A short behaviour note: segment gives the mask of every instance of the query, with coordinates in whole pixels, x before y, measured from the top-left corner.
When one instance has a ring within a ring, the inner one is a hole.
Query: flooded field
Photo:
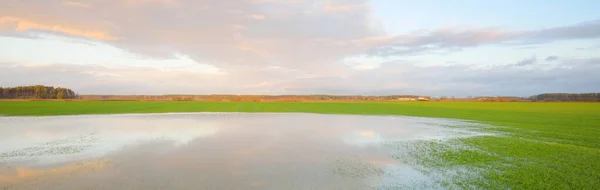
[[[396,144],[409,145],[416,141],[443,140],[482,134],[469,129],[473,124],[461,121],[410,117],[300,114],[190,113],[189,114],[99,115],[43,117],[0,117],[0,189],[223,189],[356,189],[441,188],[433,176],[422,172],[417,165],[401,161],[412,151],[419,151],[419,147],[397,149]]]

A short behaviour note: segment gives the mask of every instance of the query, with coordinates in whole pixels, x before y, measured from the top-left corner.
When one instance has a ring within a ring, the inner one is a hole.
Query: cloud
[[[518,67],[522,66],[526,66],[535,64],[537,62],[537,58],[535,57],[531,57],[533,58],[526,59],[518,62],[513,66],[518,66]]]
[[[108,41],[117,40],[117,38],[103,31],[81,29],[64,26],[56,24],[42,23],[25,19],[13,17],[0,17],[0,26],[7,27],[14,31],[19,32],[37,30],[60,33],[78,37],[83,37],[92,39]]]
[[[298,81],[289,86],[295,87],[292,92],[325,92],[337,94],[365,94],[374,95],[397,94],[421,94],[437,96],[451,96],[488,95],[492,96],[501,95],[527,96],[545,92],[581,92],[600,91],[596,83],[600,82],[600,76],[595,75],[595,70],[600,69],[600,58],[593,59],[563,59],[550,65],[533,64],[528,67],[493,67],[483,68],[478,65],[470,65],[460,64],[443,66],[439,65],[422,66],[418,62],[394,61],[383,63],[381,67],[374,69],[353,72],[344,77],[314,78],[304,82]]]
[[[598,45],[589,46],[589,47],[578,48],[575,50],[582,50],[586,51],[587,49],[587,51],[596,50],[600,49],[600,44],[596,44]]]
[[[544,60],[547,61],[555,61],[559,59],[559,57],[557,56],[549,56]]]
[[[512,31],[494,27],[461,28],[449,27],[433,30],[389,35],[378,28],[368,0],[167,0],[48,1],[5,0],[5,6],[0,6],[0,35],[38,37],[40,33],[88,39],[151,59],[168,59],[184,54],[195,62],[214,66],[224,74],[214,75],[183,69],[161,69],[146,67],[134,67],[123,61],[120,68],[103,65],[83,65],[79,63],[56,63],[51,60],[44,65],[28,66],[23,63],[0,64],[0,85],[21,85],[42,83],[70,87],[82,93],[150,94],[177,93],[310,94],[314,93],[349,94],[427,94],[436,95],[493,93],[497,95],[514,94],[525,95],[552,90],[594,90],[594,85],[583,80],[598,82],[592,71],[597,68],[597,60],[579,60],[562,55],[560,61],[549,57],[539,64],[535,57],[515,63],[506,63],[507,67],[481,68],[476,65],[453,64],[442,66],[426,66],[414,61],[387,61],[428,53],[447,53],[490,44],[510,45],[539,44],[572,39],[595,39],[600,37],[600,21],[593,21],[567,26],[524,31]],[[355,56],[376,57],[377,63],[357,61],[349,65],[344,61]]]
[[[593,39],[600,38],[600,20],[595,20],[591,21],[588,21],[573,25],[560,27],[548,28],[539,30],[531,31],[525,33],[523,38],[532,40],[536,41],[540,43],[550,42],[558,40],[583,39]]]
[[[62,4],[69,6],[71,6],[83,8],[90,8],[90,5],[80,2],[72,1],[62,1]]]
[[[243,72],[220,75],[199,74],[186,69],[166,70],[151,68],[127,67],[110,67],[86,65],[55,64],[26,66],[4,63],[0,63],[0,86],[10,86],[34,84],[41,84],[70,87],[82,94],[163,94],[167,93],[204,94],[228,93],[235,94],[333,94],[350,95],[354,94],[369,95],[413,94],[440,96],[503,95],[527,96],[547,92],[582,92],[599,91],[600,76],[596,73],[600,68],[600,58],[585,59],[563,58],[548,64],[531,64],[535,58],[520,61],[529,67],[495,67],[483,68],[476,65],[467,65],[461,64],[441,66],[423,66],[416,62],[404,61],[392,61],[384,63],[380,67],[368,70],[346,70],[330,75],[313,75],[302,70],[294,70],[276,67],[250,69]]]
[[[92,65],[52,64],[40,64],[28,65],[4,63],[0,63],[0,86],[12,86],[40,84],[67,87],[76,90],[80,93],[105,94],[163,94],[167,92],[196,93],[210,93],[215,92],[232,93],[227,88],[227,81],[223,75],[219,75],[200,73],[184,69],[173,69],[167,70],[155,68],[125,67],[111,67]]]
[[[246,0],[246,2],[258,4],[263,4],[272,3],[270,4],[279,3],[298,3],[302,0]]]
[[[560,40],[587,39],[593,39],[600,38],[600,20],[595,20],[569,26],[549,28],[539,30],[521,31],[508,31],[497,28],[483,28],[465,29],[447,28],[410,34],[397,35],[393,36],[373,37],[355,41],[373,45],[368,52],[371,56],[388,56],[411,55],[436,51],[450,51],[459,50],[464,48],[492,44],[511,44],[515,45],[528,44],[536,44],[547,43]]]
[[[594,70],[600,69],[600,58],[586,59],[562,59],[549,65],[534,64],[533,58],[519,62],[529,64],[528,67],[481,67],[477,65],[467,65],[461,64],[446,66],[420,66],[416,63],[401,63],[391,62],[384,64],[381,68],[370,72],[379,74],[382,79],[378,85],[383,85],[397,81],[411,81],[401,88],[393,88],[385,90],[377,89],[376,94],[389,94],[406,93],[419,94],[464,96],[475,95],[488,95],[492,96],[501,95],[527,96],[545,92],[583,92],[600,91],[595,83],[600,82],[600,77],[594,74]],[[369,79],[366,75],[363,79]]]
[[[247,16],[251,19],[258,20],[263,20],[267,17],[265,15],[259,14],[251,14]]]
[[[127,5],[131,5],[136,6],[150,4],[157,4],[163,6],[175,6],[179,5],[180,1],[181,0],[121,0],[121,2]]]
[[[370,37],[377,33],[377,29],[371,27],[370,10],[365,0],[353,0],[349,1],[331,0],[286,1],[282,0],[236,0],[228,1],[206,0],[151,0],[147,1],[125,0],[91,1],[88,5],[94,8],[83,11],[49,1],[34,2],[30,1],[9,0],[6,6],[0,7],[0,16],[11,18],[7,24],[19,23],[21,29],[12,29],[11,32],[19,33],[30,30],[52,32],[57,34],[103,40],[112,45],[144,56],[160,58],[169,58],[178,53],[188,55],[198,62],[207,62],[223,69],[235,69],[241,66],[251,65],[261,67],[276,65],[289,68],[316,68],[360,51],[360,47],[344,45],[347,41]],[[344,14],[332,14],[322,7],[327,4],[340,9],[360,4],[362,9],[346,9]]]
[[[389,37],[384,40],[380,39],[379,42],[379,46],[372,47],[369,51],[370,55],[379,56],[388,56],[414,54],[435,50],[451,50],[459,48],[472,47],[487,44],[496,43],[512,39],[521,34],[518,32],[508,32],[492,28],[472,29],[468,30],[460,29],[441,29],[434,31],[414,33],[415,34],[399,35]]]
[[[339,3],[339,0],[337,4],[336,3],[328,2],[323,5],[323,9],[325,12],[336,13],[341,13],[354,12],[358,11],[362,9],[367,9],[368,5],[365,3],[347,3],[349,2]]]
[[[498,28],[464,28],[452,27],[395,35],[383,35],[379,28],[375,28],[369,2],[365,0],[310,0],[306,1],[288,0],[234,0],[230,1],[204,0],[199,1],[185,0],[114,0],[89,2],[83,5],[94,9],[73,9],[62,4],[79,5],[79,1],[64,1],[60,3],[49,1],[36,2],[12,0],[8,0],[8,6],[1,7],[4,29],[8,25],[17,27],[9,27],[11,32],[36,31],[43,31],[107,41],[112,45],[147,56],[160,58],[171,57],[177,53],[189,55],[198,62],[209,62],[225,69],[242,65],[266,66],[275,64],[292,68],[314,68],[337,61],[345,57],[363,53],[373,56],[384,57],[439,52],[450,52],[483,45],[521,41],[529,43],[543,43],[559,40],[597,38],[600,33],[600,21],[591,21],[569,26],[527,31],[509,31]]]

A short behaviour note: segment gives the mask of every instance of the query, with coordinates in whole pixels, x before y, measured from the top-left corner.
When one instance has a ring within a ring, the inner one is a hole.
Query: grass
[[[0,101],[0,115],[40,115],[106,114],[129,113],[200,112],[301,112],[335,114],[396,115],[465,119],[477,121],[499,127],[483,129],[493,132],[501,132],[506,135],[456,139],[451,142],[418,142],[421,151],[417,151],[413,157],[418,158],[418,164],[428,167],[430,172],[447,172],[462,168],[470,171],[477,172],[477,176],[457,175],[453,178],[442,182],[446,187],[500,189],[600,189],[600,103],[555,103],[505,102],[501,103],[491,102],[293,102],[161,102],[109,101],[105,102],[91,101]],[[450,146],[457,143],[461,146]]]

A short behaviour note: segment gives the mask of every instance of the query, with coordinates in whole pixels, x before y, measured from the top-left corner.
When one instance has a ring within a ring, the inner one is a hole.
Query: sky
[[[532,0],[528,1],[434,0],[412,1],[402,0],[129,0],[0,0],[0,87],[38,84],[71,88],[81,94],[305,94],[361,95],[496,96],[527,96],[549,92],[600,92],[600,10],[600,2],[596,0]]]

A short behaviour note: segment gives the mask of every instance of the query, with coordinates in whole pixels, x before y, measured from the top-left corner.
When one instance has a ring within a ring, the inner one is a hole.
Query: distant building
[[[421,101],[429,101],[430,99],[430,97],[418,97],[418,99],[416,100]]]

